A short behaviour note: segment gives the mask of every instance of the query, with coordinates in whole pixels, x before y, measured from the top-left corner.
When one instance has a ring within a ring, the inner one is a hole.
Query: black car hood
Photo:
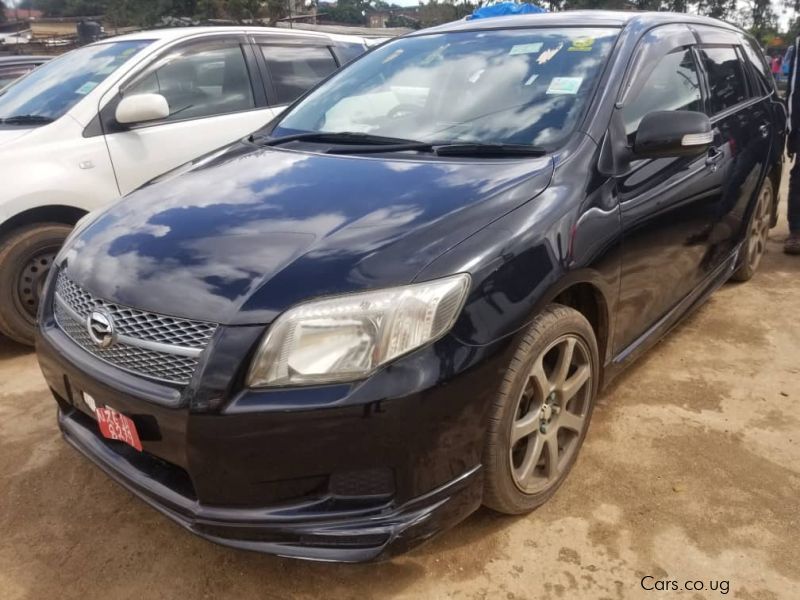
[[[409,283],[425,265],[490,222],[537,195],[549,184],[553,166],[550,158],[441,161],[331,155],[262,148],[241,144],[211,163],[174,178],[145,187],[113,205],[76,236],[62,255],[67,275],[95,296],[144,310],[226,324],[267,323],[292,304],[313,297]]]

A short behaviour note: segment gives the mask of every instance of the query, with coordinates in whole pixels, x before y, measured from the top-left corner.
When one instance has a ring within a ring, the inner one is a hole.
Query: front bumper
[[[427,539],[437,532],[456,524],[480,505],[482,489],[481,467],[475,467],[447,484],[395,509],[389,505],[377,510],[326,510],[326,501],[284,506],[268,509],[209,507],[179,493],[159,481],[150,478],[113,450],[76,416],[74,408],[71,413],[58,410],[59,425],[66,440],[115,480],[148,504],[191,532],[211,541],[233,547],[289,557],[325,561],[356,562],[367,561],[401,552]]]
[[[47,316],[40,326],[37,347],[41,368],[59,404],[58,422],[66,440],[131,492],[191,532],[220,544],[285,556],[318,560],[354,562],[387,557],[404,551],[462,520],[480,505],[482,497],[481,457],[488,412],[507,360],[507,344],[491,348],[468,348],[449,338],[400,361],[359,385],[272,392],[234,391],[215,409],[199,409],[188,402],[160,404],[151,400],[163,392],[157,386],[107,365],[73,344]],[[130,416],[140,431],[144,453],[102,438],[83,394]],[[187,391],[202,396],[207,373],[199,373]],[[235,389],[231,384],[214,381],[211,387]]]

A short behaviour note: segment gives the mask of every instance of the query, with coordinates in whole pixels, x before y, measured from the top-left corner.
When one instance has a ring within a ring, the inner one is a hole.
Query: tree
[[[0,23],[2,23],[6,21],[5,10],[6,8],[4,2],[0,0]]]
[[[468,2],[461,2],[457,3],[452,0],[431,0],[426,4],[420,4],[419,17],[419,22],[421,27],[428,27],[460,19],[472,13],[476,6]]]
[[[225,11],[229,18],[239,23],[246,21],[252,21],[261,17],[263,9],[261,0],[228,0],[225,5]]]
[[[194,8],[194,18],[201,22],[213,19],[220,19],[225,17],[225,4],[224,0],[196,0]]]
[[[325,11],[327,14],[327,19],[340,23],[344,23],[356,25],[364,25],[366,21],[365,13],[369,6],[369,2],[362,0],[338,0],[336,6],[328,6]]]
[[[273,26],[281,19],[289,15],[290,11],[289,7],[291,0],[266,0],[266,11],[269,21],[269,25]]]

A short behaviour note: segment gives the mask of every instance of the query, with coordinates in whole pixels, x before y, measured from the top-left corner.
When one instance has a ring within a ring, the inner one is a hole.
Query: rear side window
[[[735,49],[731,47],[702,47],[700,51],[703,58],[705,68],[707,72],[710,91],[709,106],[712,115],[717,114],[748,99],[746,80],[742,64]]]
[[[348,43],[341,43],[334,47],[334,52],[337,56],[341,65],[346,64],[359,57],[366,51],[366,47],[362,44]]]
[[[745,56],[751,67],[758,84],[758,89],[755,95],[760,96],[771,93],[774,89],[774,79],[771,72],[764,58],[763,53],[753,40],[745,38],[743,46]]]
[[[268,67],[277,97],[277,104],[289,104],[338,68],[338,67],[328,47],[312,46],[284,46],[262,45],[261,48]]]
[[[0,89],[5,87],[17,79],[31,71],[35,67],[31,66],[16,66],[18,67],[0,68]]]
[[[697,69],[691,49],[686,48],[673,51],[662,58],[648,74],[631,99],[627,101],[621,111],[627,136],[635,134],[643,117],[650,112],[686,110],[702,111],[702,102]]]

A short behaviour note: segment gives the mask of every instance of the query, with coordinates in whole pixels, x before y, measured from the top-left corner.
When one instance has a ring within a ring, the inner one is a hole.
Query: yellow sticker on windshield
[[[590,37],[583,37],[574,39],[571,45],[568,49],[568,51],[591,51],[594,43],[594,38]]]

